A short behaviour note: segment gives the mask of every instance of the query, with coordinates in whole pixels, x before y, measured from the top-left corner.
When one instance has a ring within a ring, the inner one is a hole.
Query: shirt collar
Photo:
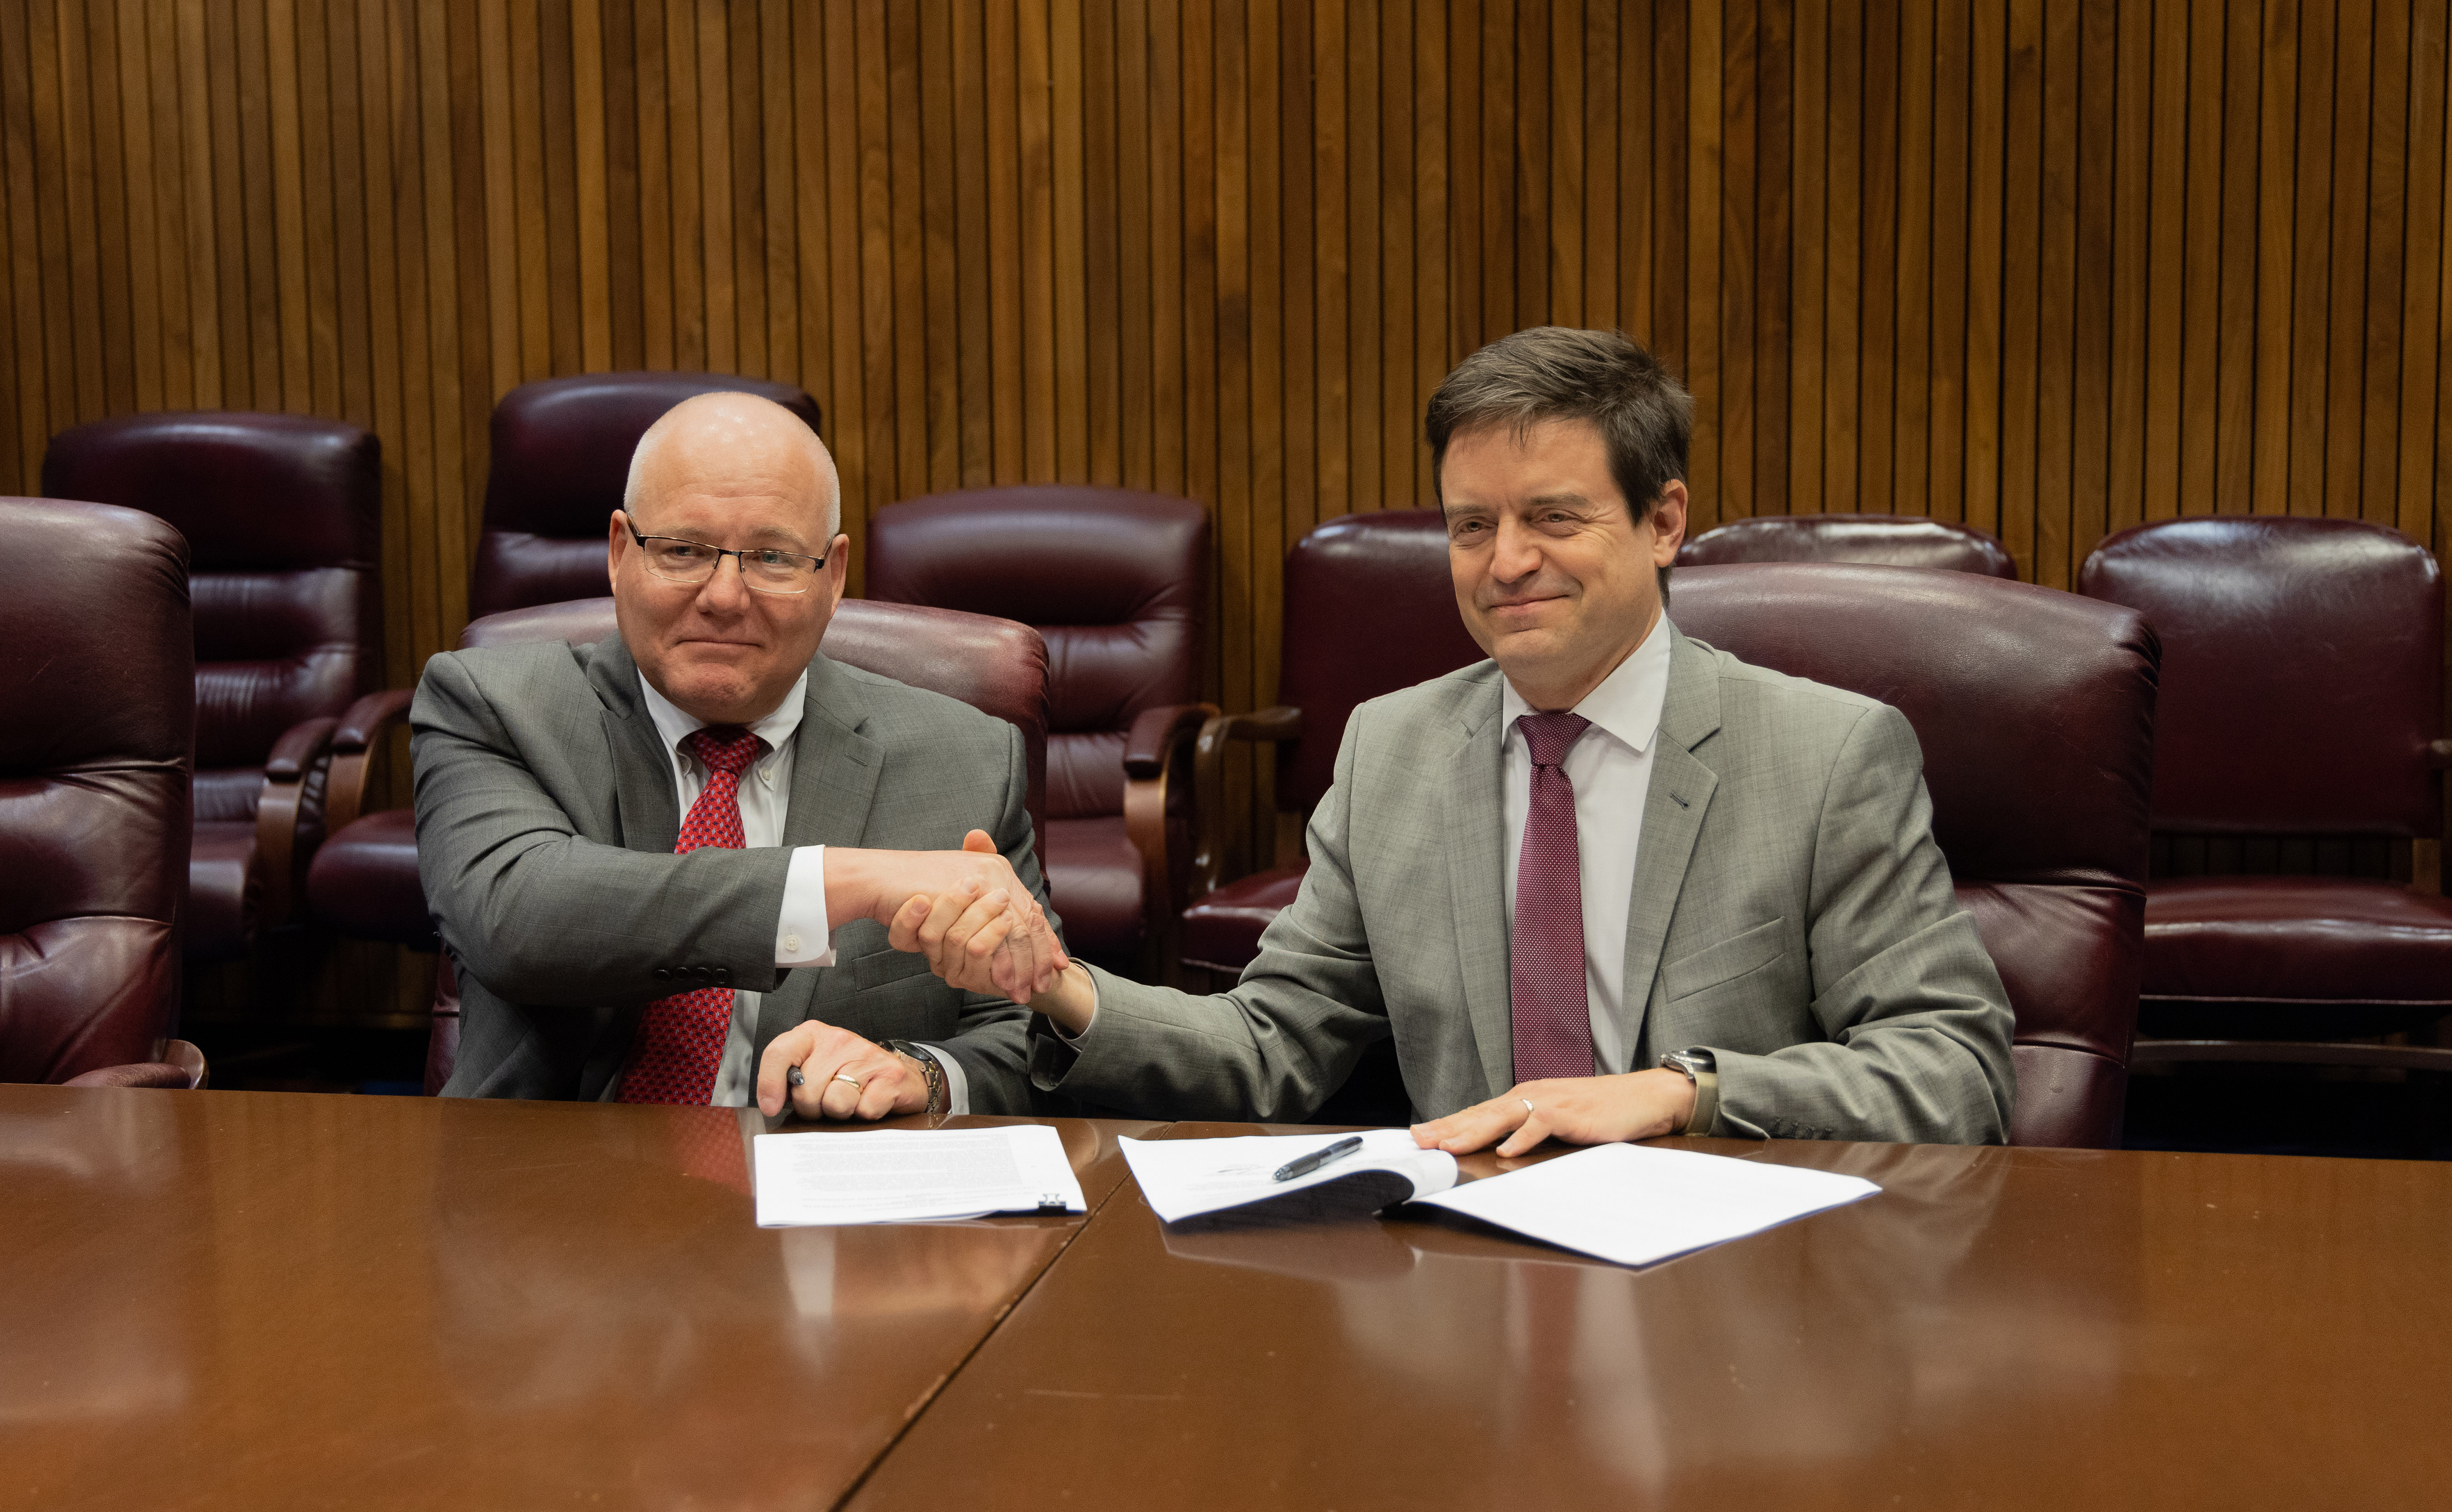
[[[1671,636],[1665,612],[1636,649],[1574,707],[1573,711],[1637,753],[1647,750],[1657,732],[1665,700],[1671,667]],[[1510,738],[1519,734],[1515,721],[1532,709],[1505,677],[1501,677],[1504,727]]]
[[[643,696],[663,749],[677,754],[686,736],[710,723],[686,713],[658,692],[640,672],[639,680]],[[769,755],[781,750],[795,733],[803,716],[808,675],[805,668],[779,706],[748,728],[764,741]]]

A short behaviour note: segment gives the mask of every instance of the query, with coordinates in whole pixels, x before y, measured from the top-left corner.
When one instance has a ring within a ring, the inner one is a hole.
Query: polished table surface
[[[1638,1271],[1527,1245],[1462,1221],[1387,1219],[1288,1229],[1166,1228],[1130,1186],[1112,1199],[852,1497],[853,1508],[1469,1508],[1521,1512],[1541,1508],[2446,1507],[2452,1497],[2452,1168],[2440,1164],[2189,1154],[1689,1141],[1692,1149],[1861,1174],[1885,1189],[1865,1202]],[[1175,1126],[1161,1137],[1251,1131],[1246,1126]]]
[[[725,1110],[322,1095],[0,1086],[0,1508],[828,1506],[848,1489],[1087,1221],[1079,1216],[943,1225],[762,1230],[754,1226],[741,1125]],[[1115,1137],[1157,1126],[1058,1121],[1093,1208],[1126,1177]]]
[[[1869,1201],[1637,1272],[1531,1245],[1456,1219],[1388,1218],[1285,1228],[1160,1227],[1124,1173],[1117,1138],[1248,1131],[1241,1127],[1058,1121],[1092,1215],[781,1232],[754,1227],[740,1123],[712,1109],[0,1087],[0,1507],[378,1507],[1337,1508],[2442,1506],[2452,1502],[2452,1167],[2423,1163],[1697,1140],[1695,1149],[1859,1173],[1885,1188]]]

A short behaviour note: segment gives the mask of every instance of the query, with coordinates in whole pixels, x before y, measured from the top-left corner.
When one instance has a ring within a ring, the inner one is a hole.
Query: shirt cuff
[[[831,945],[824,893],[823,846],[795,847],[787,870],[776,935],[775,963],[776,967],[834,967],[837,958]]]
[[[945,1077],[947,1103],[945,1112],[950,1115],[965,1115],[969,1112],[966,1074],[958,1058],[935,1046],[920,1044],[916,1047],[929,1055],[941,1069]]]

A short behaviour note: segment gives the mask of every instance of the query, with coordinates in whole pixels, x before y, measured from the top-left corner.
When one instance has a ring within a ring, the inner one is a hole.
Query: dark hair
[[[1426,432],[1433,455],[1434,496],[1438,498],[1445,450],[1456,434],[1493,425],[1508,425],[1520,434],[1535,423],[1554,420],[1588,420],[1603,437],[1613,479],[1638,521],[1657,504],[1668,482],[1684,479],[1692,415],[1692,399],[1657,360],[1620,331],[1542,326],[1511,334],[1469,355],[1447,376],[1427,404]]]

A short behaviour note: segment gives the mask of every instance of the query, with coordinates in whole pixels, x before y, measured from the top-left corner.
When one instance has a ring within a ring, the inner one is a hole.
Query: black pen
[[[1359,1136],[1350,1136],[1290,1162],[1276,1170],[1274,1179],[1278,1182],[1284,1182],[1315,1171],[1359,1149],[1363,1144]]]

